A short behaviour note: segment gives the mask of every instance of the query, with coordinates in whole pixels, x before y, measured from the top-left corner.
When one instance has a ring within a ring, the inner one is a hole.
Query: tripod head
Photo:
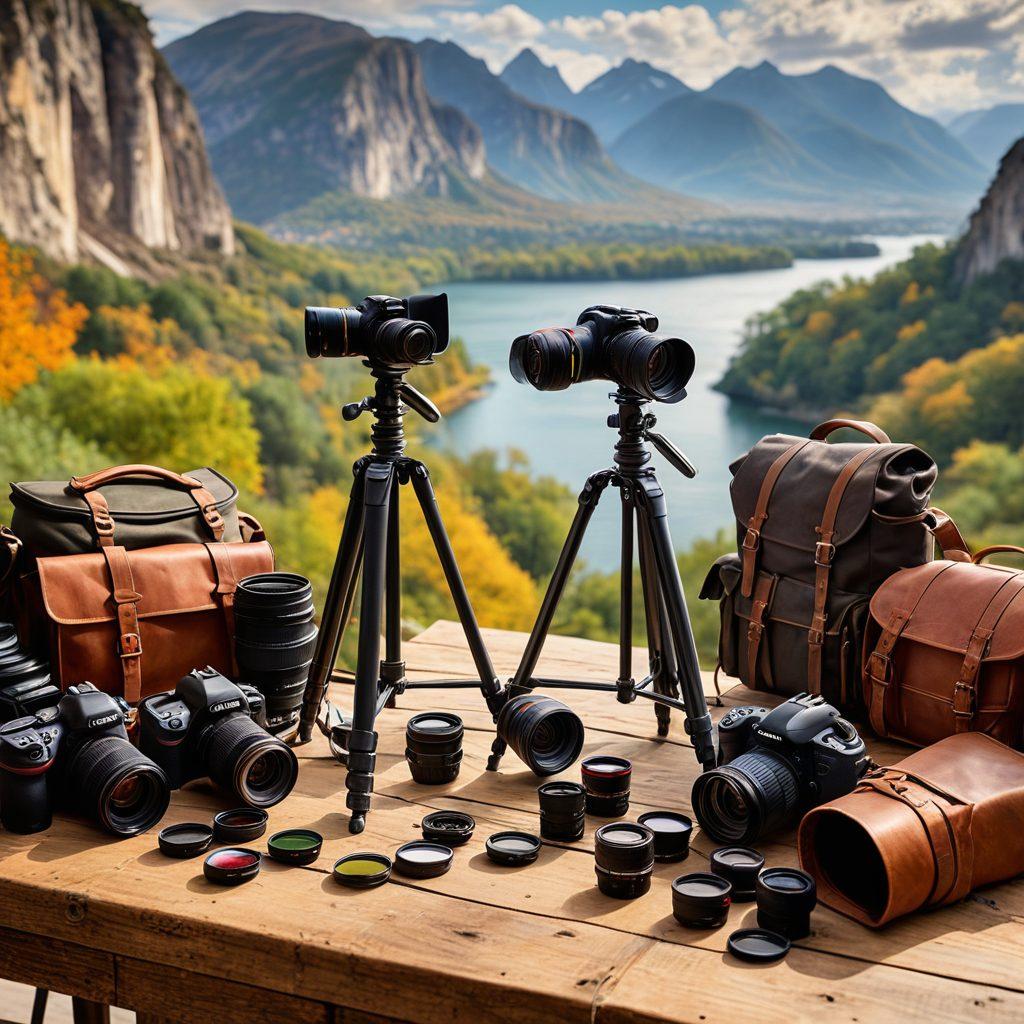
[[[697,475],[697,470],[684,454],[665,437],[651,429],[657,424],[657,417],[647,410],[650,400],[629,389],[621,387],[608,396],[619,406],[618,412],[609,415],[607,421],[608,426],[619,431],[620,438],[615,447],[615,462],[621,471],[639,471],[650,459],[650,453],[646,446],[648,441],[678,472],[691,479]]]

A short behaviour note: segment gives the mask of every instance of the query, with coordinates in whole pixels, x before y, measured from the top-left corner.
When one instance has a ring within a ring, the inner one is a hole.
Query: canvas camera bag
[[[933,459],[913,444],[893,444],[881,429],[868,422],[834,419],[818,425],[807,438],[778,434],[765,437],[732,465],[731,497],[738,530],[738,552],[721,557],[712,567],[699,596],[721,601],[719,666],[751,688],[790,696],[803,692],[822,694],[829,702],[849,712],[857,710],[860,701],[861,653],[870,597],[884,580],[901,568],[920,565],[932,558],[930,495],[938,473]],[[828,443],[829,435],[844,427],[865,434],[867,441]]]
[[[12,483],[13,524],[2,532],[7,556],[8,611],[17,623],[21,640],[30,650],[49,659],[53,681],[63,687],[86,680],[135,704],[142,697],[172,689],[180,677],[200,664],[233,675],[234,596],[237,582],[249,575],[273,570],[274,554],[257,522],[236,509],[238,491],[232,482],[209,467],[181,475],[159,467],[129,464],[61,482]]]

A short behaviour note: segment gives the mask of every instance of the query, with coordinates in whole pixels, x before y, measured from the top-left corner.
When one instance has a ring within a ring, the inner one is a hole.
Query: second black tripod
[[[323,726],[336,756],[347,765],[346,783],[351,833],[362,833],[371,802],[377,742],[375,723],[380,711],[408,688],[433,688],[467,684],[461,680],[407,681],[402,653],[399,493],[401,485],[411,484],[423,514],[473,658],[483,696],[492,715],[497,715],[506,699],[486,649],[435,498],[425,463],[406,456],[403,417],[407,406],[432,423],[441,418],[436,406],[402,379],[408,368],[365,362],[376,381],[374,396],[343,408],[343,417],[350,421],[369,409],[375,418],[371,431],[372,452],[355,462],[353,486],[321,621],[320,632],[305,690],[299,733],[300,742],[308,742],[327,694],[335,662],[354,603],[360,572],[362,581],[352,720],[333,717],[330,706]],[[380,659],[381,625],[385,630],[385,657]]]
[[[651,430],[657,419],[645,410],[648,402],[633,391],[621,387],[611,396],[619,408],[607,421],[620,434],[614,450],[614,467],[590,475],[579,497],[579,505],[518,668],[507,689],[510,699],[534,689],[565,687],[616,692],[619,702],[630,703],[640,696],[654,701],[659,735],[667,736],[672,707],[685,713],[685,726],[704,771],[714,767],[716,756],[697,653],[668,525],[666,498],[650,461],[649,441],[678,471],[691,478],[697,474],[692,465],[667,439]],[[622,514],[621,552],[619,671],[617,682],[608,684],[534,677],[536,665],[588,525],[606,486],[619,488]],[[649,652],[649,674],[638,682],[632,675],[632,654],[634,540],[638,554]],[[506,746],[499,737],[487,767],[494,771]]]

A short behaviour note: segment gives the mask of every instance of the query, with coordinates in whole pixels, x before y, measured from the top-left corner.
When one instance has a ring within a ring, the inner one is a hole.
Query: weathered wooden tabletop
[[[300,749],[302,767],[295,793],[271,812],[270,830],[308,825],[326,836],[322,858],[309,868],[285,868],[267,860],[258,879],[235,890],[213,887],[202,876],[202,860],[170,861],[156,851],[155,833],[118,843],[86,825],[59,819],[48,833],[23,838],[0,832],[0,976],[139,1011],[142,1018],[201,1023],[411,1021],[433,1024],[454,1021],[743,1022],[1024,1021],[1024,884],[1010,883],[981,892],[956,907],[912,917],[877,934],[819,907],[811,934],[777,965],[752,968],[724,952],[729,931],[754,922],[751,904],[734,905],[727,927],[710,933],[685,930],[671,916],[670,881],[683,871],[704,870],[713,842],[697,833],[687,862],[657,866],[651,893],[630,903],[606,899],[594,886],[591,819],[582,843],[544,846],[537,864],[521,869],[498,868],[485,858],[484,841],[491,832],[511,827],[537,831],[537,779],[509,752],[498,775],[483,771],[493,726],[477,691],[411,691],[382,716],[375,805],[363,836],[348,835],[343,772],[320,741]],[[586,752],[623,754],[634,760],[631,817],[654,807],[689,811],[689,792],[697,767],[677,714],[668,740],[657,741],[650,704],[619,705],[611,693],[561,693],[587,724]],[[334,860],[358,849],[389,853],[418,835],[421,816],[433,808],[461,808],[477,818],[477,831],[445,877],[421,882],[399,878],[372,892],[346,891],[331,881]],[[411,711],[443,707],[461,713],[467,726],[463,767],[457,782],[440,788],[413,785],[403,758],[405,723]],[[614,646],[568,638],[550,638],[537,674],[612,680],[617,670]],[[410,676],[462,674],[471,664],[458,626],[440,621],[406,646]],[[204,784],[176,794],[166,822],[208,819],[230,802]],[[511,675],[526,637],[520,634],[484,631],[499,674]],[[795,864],[792,834],[763,847],[770,864]],[[882,762],[900,754],[896,746],[874,743],[871,752]],[[725,708],[751,699],[738,687],[725,694]]]

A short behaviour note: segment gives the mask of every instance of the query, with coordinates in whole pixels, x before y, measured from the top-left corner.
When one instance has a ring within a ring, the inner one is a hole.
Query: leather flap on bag
[[[126,552],[135,588],[140,596],[137,615],[140,619],[218,608],[216,571],[207,547],[201,544],[175,544]],[[100,553],[41,558],[37,563],[43,603],[49,617],[59,625],[84,625],[113,621],[117,614],[111,598],[111,582],[106,558]],[[236,580],[265,570],[273,561],[270,544],[263,542],[216,545],[229,557]]]
[[[996,565],[976,565],[969,562],[937,561],[897,572],[881,586],[871,600],[870,611],[875,621],[884,628],[893,618],[894,613],[902,611],[910,616],[901,632],[903,638],[934,648],[966,655],[976,629],[993,601],[1002,596],[1009,598],[994,627],[984,660],[1000,661],[1024,658],[1024,572]],[[1016,592],[1012,596],[1003,587],[1014,587]]]
[[[745,528],[755,511],[762,484],[773,463],[791,447],[804,443],[804,447],[789,461],[771,495],[770,512],[761,529],[761,539],[813,552],[818,538],[817,530],[832,488],[845,467],[866,448],[862,443],[829,443],[786,435],[767,435],[730,468],[734,475],[730,487],[733,508],[738,523]],[[876,444],[845,490],[836,521],[834,544],[838,547],[855,537],[873,511],[895,519],[923,514],[938,471],[933,460],[917,446],[890,444]]]

